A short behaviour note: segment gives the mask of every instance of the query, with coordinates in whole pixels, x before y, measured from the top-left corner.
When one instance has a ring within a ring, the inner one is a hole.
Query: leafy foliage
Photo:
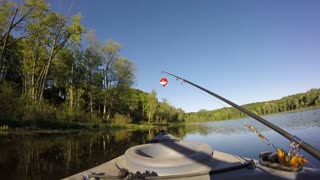
[[[285,97],[278,100],[274,100],[266,102],[260,102],[243,105],[243,107],[254,113],[258,115],[266,115],[301,109],[320,105],[320,89],[312,89],[304,93],[301,93]],[[196,122],[213,121],[230,119],[234,119],[243,118],[247,116],[238,110],[232,107],[233,108],[224,108],[211,111],[207,111],[203,110],[195,113],[190,113],[186,114],[186,122]]]
[[[101,43],[96,38],[94,30],[90,30],[85,34],[85,29],[81,23],[81,15],[62,14],[58,12],[51,11],[46,0],[24,0],[21,4],[17,4],[10,0],[1,2],[0,35],[1,54],[0,65],[0,106],[2,110],[0,120],[2,124],[9,124],[13,126],[22,126],[48,128],[65,126],[70,127],[74,123],[101,124],[116,124],[139,123],[165,123],[173,121],[178,111],[167,103],[159,103],[155,92],[147,93],[131,88],[135,81],[135,65],[128,59],[119,55],[122,47],[118,42],[110,40]],[[83,36],[87,37],[85,46],[80,43]]]
[[[158,101],[156,90],[148,93],[132,88],[135,83],[135,75],[136,67],[128,58],[120,56],[122,45],[116,41],[108,40],[102,43],[97,40],[94,30],[87,30],[81,23],[81,14],[63,14],[50,10],[47,0],[24,0],[21,4],[17,4],[10,0],[0,1],[0,106],[1,110],[0,117],[0,124],[7,124],[11,126],[43,128],[59,128],[104,127],[108,124],[119,126],[130,123],[135,123],[139,124],[148,123],[147,125],[218,120],[244,117],[244,114],[232,108],[225,108],[213,111],[201,111],[187,114],[181,109],[176,109],[165,99]],[[320,105],[319,89],[313,89],[305,93],[287,97],[277,101],[244,105],[248,109],[260,115],[264,115]],[[81,41],[84,36],[86,41]]]

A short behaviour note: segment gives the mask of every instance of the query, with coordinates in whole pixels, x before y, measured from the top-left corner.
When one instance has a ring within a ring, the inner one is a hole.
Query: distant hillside
[[[320,89],[312,89],[304,93],[296,94],[281,98],[281,99],[263,102],[258,102],[248,104],[241,106],[258,115],[266,115],[283,112],[302,109],[316,106],[320,106]],[[238,110],[232,107],[229,108],[223,108],[211,111],[207,111],[203,110],[198,112],[188,113],[186,114],[185,119],[186,122],[196,122],[213,121],[243,118],[247,116]]]

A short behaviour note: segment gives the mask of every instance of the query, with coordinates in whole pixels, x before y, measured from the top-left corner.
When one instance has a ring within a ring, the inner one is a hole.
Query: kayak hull
[[[209,145],[196,142],[186,142],[178,139],[170,135],[168,139],[168,133],[161,132],[152,140],[156,139],[156,143],[141,145],[130,148],[121,156],[110,161],[93,168],[66,178],[68,180],[81,180],[85,177],[94,177],[99,179],[124,178],[127,174],[139,175],[145,178],[180,179],[185,179],[189,180],[194,179],[200,180],[209,179],[261,179],[259,180],[268,179],[319,179],[320,175],[320,169],[303,167],[301,171],[295,172],[290,172],[267,167],[259,163],[258,160],[242,157],[235,155],[213,150]],[[123,174],[125,172],[123,177],[120,177],[119,174]],[[160,140],[163,136],[163,142]]]

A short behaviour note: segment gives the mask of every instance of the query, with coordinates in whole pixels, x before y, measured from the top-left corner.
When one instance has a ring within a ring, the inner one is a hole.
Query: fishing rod
[[[174,77],[183,81],[217,98],[232,106],[251,117],[263,124],[267,126],[280,134],[292,142],[296,143],[299,147],[300,148],[304,150],[317,159],[320,160],[320,151],[309,144],[303,141],[299,138],[298,137],[291,134],[279,127],[273,124],[261,117],[251,112],[245,108],[240,106],[229,100],[223,97],[204,88],[200,86],[185,79],[165,71],[161,72],[164,73]]]

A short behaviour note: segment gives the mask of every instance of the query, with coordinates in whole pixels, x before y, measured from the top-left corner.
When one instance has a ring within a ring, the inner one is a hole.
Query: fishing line
[[[247,123],[244,123],[244,124],[248,129],[252,131],[256,134],[257,134],[261,141],[263,141],[265,144],[270,145],[277,150],[278,148],[267,138],[263,135],[255,128],[251,125]]]
[[[230,114],[231,112],[230,108],[232,107],[228,107],[225,105],[227,104],[221,101],[216,100],[218,99],[213,99],[214,101],[222,107],[226,109],[227,109],[227,110]],[[177,77],[176,76],[176,81],[180,82],[181,85],[183,85],[187,82],[185,81],[184,80]],[[164,71],[160,72],[161,76],[163,74],[168,74]]]

